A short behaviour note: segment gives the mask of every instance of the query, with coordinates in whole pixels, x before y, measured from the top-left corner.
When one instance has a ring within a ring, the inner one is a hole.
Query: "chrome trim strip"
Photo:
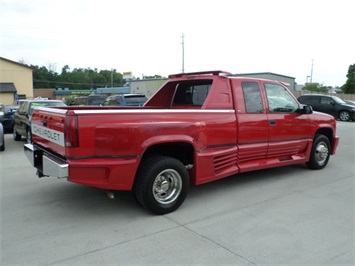
[[[45,107],[38,106],[37,108],[36,106],[36,110],[40,110],[50,112],[52,113],[65,114],[68,112],[68,109],[59,109],[55,108]],[[67,107],[65,106],[52,106],[55,107]]]
[[[94,114],[115,113],[122,113],[126,114],[133,113],[160,113],[164,114],[171,113],[220,113],[235,113],[235,109],[227,109],[229,110],[219,109],[212,110],[202,109],[197,110],[195,109],[145,109],[141,108],[143,109],[117,109],[119,110],[110,109],[106,110],[106,109],[102,110],[98,109],[88,110],[73,110],[75,114]]]

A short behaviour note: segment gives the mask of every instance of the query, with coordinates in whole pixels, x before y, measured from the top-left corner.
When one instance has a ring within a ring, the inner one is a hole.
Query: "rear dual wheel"
[[[182,204],[186,197],[189,186],[189,178],[188,173],[184,165],[178,160],[174,158],[166,156],[160,156],[156,155],[148,158],[143,161],[138,170],[133,190],[135,197],[140,205],[152,212],[156,214],[166,214],[174,211]]]

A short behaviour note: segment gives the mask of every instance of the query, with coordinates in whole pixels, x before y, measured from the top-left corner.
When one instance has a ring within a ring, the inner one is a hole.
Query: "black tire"
[[[4,144],[0,146],[0,151],[4,151],[5,149],[5,143],[2,143]]]
[[[13,132],[13,139],[16,141],[20,141],[21,139],[21,135],[19,135],[15,129],[14,127]]]
[[[317,134],[314,139],[311,152],[310,159],[306,164],[309,168],[314,170],[323,169],[327,164],[329,160],[330,154],[330,144],[329,140],[326,136]]]
[[[349,121],[350,119],[350,113],[348,111],[342,110],[344,111],[340,111],[339,114],[339,119],[342,121]]]
[[[189,175],[184,165],[178,160],[174,158],[165,156],[160,156],[156,155],[148,158],[143,161],[138,169],[133,190],[135,197],[139,204],[153,213],[161,215],[175,211],[185,200],[189,187]]]

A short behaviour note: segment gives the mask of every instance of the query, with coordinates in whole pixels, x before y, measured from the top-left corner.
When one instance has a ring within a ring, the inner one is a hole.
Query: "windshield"
[[[30,114],[32,114],[34,108],[38,106],[50,107],[51,106],[67,106],[62,102],[32,102],[31,105],[30,110]]]
[[[347,103],[340,98],[336,96],[332,96],[333,99],[338,103],[342,104],[346,104]]]
[[[15,112],[19,107],[20,106],[5,106],[5,112]]]

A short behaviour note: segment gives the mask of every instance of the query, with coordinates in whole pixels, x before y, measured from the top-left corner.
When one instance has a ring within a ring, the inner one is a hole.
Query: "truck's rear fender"
[[[159,143],[155,142],[155,144],[153,139],[150,139],[151,145],[148,145],[143,153],[141,162],[150,157],[156,155],[163,155],[172,157],[177,159],[183,163],[189,171],[190,181],[194,182],[195,177],[195,173],[191,169],[194,164],[194,148],[192,143],[193,139],[183,136],[185,137],[175,138],[171,140],[164,140],[167,142],[162,142],[160,138]]]
[[[168,156],[175,158],[179,160],[185,165],[193,165],[194,161],[193,160],[194,147],[190,143],[182,142],[174,142],[172,143],[162,143],[154,145],[148,148],[143,155],[142,159],[144,159],[154,154],[158,154]]]

